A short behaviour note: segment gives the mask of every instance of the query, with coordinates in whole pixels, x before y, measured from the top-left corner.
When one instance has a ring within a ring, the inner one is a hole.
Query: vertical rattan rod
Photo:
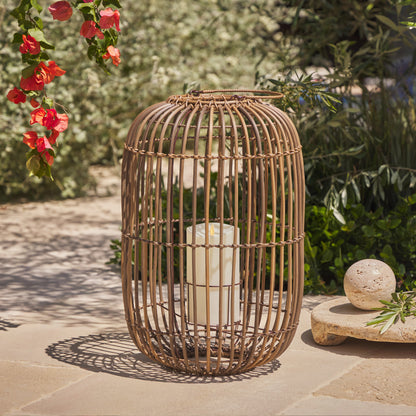
[[[167,329],[169,334],[169,340],[172,358],[175,363],[178,364],[178,360],[175,335],[176,331],[176,320],[174,296],[174,266],[173,262],[174,258],[173,247],[174,240],[173,229],[174,224],[173,219],[173,179],[174,181],[173,169],[174,159],[170,158],[167,155],[162,157],[167,160],[168,166],[168,172],[166,180],[167,199],[166,206],[166,258],[167,262],[166,267],[167,275],[168,325]],[[177,120],[177,116],[187,107],[183,106],[177,106],[175,110],[170,113],[164,120],[160,134],[161,142],[160,140],[159,151],[163,152],[163,144],[164,140],[169,140],[169,152],[174,154],[175,142],[175,138],[172,130],[169,139],[166,133],[171,124],[172,120]]]
[[[264,153],[273,154],[274,150],[275,150],[272,143],[272,138],[275,138],[275,143],[278,139],[277,133],[274,128],[273,123],[268,114],[259,105],[254,104],[251,110],[255,114],[260,124],[263,133],[264,143]],[[271,240],[272,244],[276,242],[276,201],[277,197],[276,192],[276,157],[274,157],[264,161],[268,164],[268,169],[266,169],[266,173],[270,172],[271,203],[272,217]],[[269,332],[272,310],[274,294],[275,276],[275,255],[276,247],[273,245],[271,249],[271,255],[270,264],[271,266],[269,288],[269,302],[268,311],[263,333],[267,334]],[[269,190],[268,178],[267,174],[265,189]],[[263,287],[262,292],[262,304],[265,291]],[[265,197],[266,201],[266,212],[268,207],[267,197]],[[263,355],[261,351],[260,355]]]
[[[244,291],[243,295],[244,299],[243,303],[242,328],[240,338],[240,351],[239,366],[243,366],[243,357],[246,352],[247,342],[247,333],[250,320],[251,304],[251,288],[249,288],[249,267],[250,263],[249,254],[249,249],[245,248],[242,252],[243,258],[242,264],[243,276],[243,283]],[[246,173],[244,169],[242,176],[244,194],[242,197],[243,201],[246,203],[244,213],[247,215],[241,219],[246,221],[242,223],[245,228],[243,242],[247,244],[251,243],[252,202],[253,197],[252,184],[251,178],[253,174],[251,167],[251,163],[248,157],[244,162],[246,165]],[[245,120],[238,107],[235,105],[232,107],[236,116],[239,121],[240,130],[239,139],[241,136],[242,146],[242,152],[244,156],[249,157],[251,156],[250,145],[250,138]]]
[[[196,264],[196,250],[195,246],[196,242],[196,233],[197,211],[197,195],[198,163],[200,134],[202,121],[206,112],[206,107],[201,108],[198,104],[197,106],[199,113],[195,129],[194,150],[193,177],[193,185],[192,206],[192,280],[193,310],[194,330],[195,346],[196,344],[195,353],[195,364],[197,372],[202,372],[201,368],[198,345],[200,343],[198,327],[198,319],[196,299],[197,295]]]
[[[206,330],[207,356],[206,355],[207,363],[207,371],[211,372],[211,330],[210,325],[211,321],[210,298],[210,253],[210,249],[208,246],[210,242],[210,231],[209,227],[210,215],[210,200],[211,178],[211,161],[212,151],[213,129],[214,108],[210,105],[209,110],[208,129],[204,165],[204,207],[205,229],[205,287],[206,299],[205,297],[206,305]]]
[[[239,149],[238,144],[238,131],[232,110],[227,104],[225,107],[229,118],[231,127],[230,136],[230,154],[231,158],[229,162],[229,196],[230,216],[234,229],[233,243],[236,244],[239,231],[239,192],[238,185],[239,181],[238,160]],[[229,366],[227,370],[230,371],[234,361],[235,347],[236,314],[240,311],[235,311],[234,307],[235,303],[235,279],[232,280],[231,297],[231,317],[230,356]],[[234,276],[236,272],[236,263],[241,261],[237,256],[237,248],[233,247],[233,254],[232,275]],[[241,291],[241,273],[238,277],[238,283]],[[234,184],[234,191],[232,191],[232,184]]]
[[[188,330],[186,322],[187,314],[185,302],[186,297],[185,290],[184,267],[185,267],[184,254],[186,252],[186,248],[182,247],[180,249],[180,299],[181,329],[182,347],[185,367],[189,365],[187,348],[186,343],[186,338],[188,334]],[[183,198],[184,192],[184,165],[185,159],[183,156],[180,160],[179,179],[179,240],[180,244],[185,244],[185,231]],[[181,154],[185,155],[187,147],[189,131],[196,112],[197,112],[197,106],[192,109],[188,109],[185,125],[181,150]]]
[[[252,158],[253,169],[256,173],[252,178],[254,193],[255,196],[252,200],[255,218],[259,217],[258,222],[253,222],[253,234],[260,243],[265,243],[265,237],[266,210],[265,197],[265,179],[264,158]],[[260,247],[254,249],[252,258],[253,262],[252,264],[250,280],[254,283],[254,268],[256,272],[255,310],[253,334],[251,350],[248,359],[250,365],[254,364],[256,348],[258,341],[258,336],[261,318],[260,311],[261,279],[265,277],[261,268],[264,247]],[[258,120],[254,118],[251,109],[242,108],[242,112],[250,124],[250,130],[253,134],[254,138],[253,143],[253,154],[263,154],[262,140],[257,125]],[[254,251],[257,251],[257,264],[254,263]],[[257,223],[258,231],[254,230]]]

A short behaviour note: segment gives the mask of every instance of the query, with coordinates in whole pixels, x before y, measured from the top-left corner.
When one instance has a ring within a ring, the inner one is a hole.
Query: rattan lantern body
[[[202,91],[180,96],[171,96],[164,102],[153,105],[139,114],[131,126],[125,146],[122,170],[122,283],[126,318],[131,337],[141,352],[161,364],[185,372],[202,375],[220,375],[240,373],[275,359],[289,346],[298,324],[303,290],[304,174],[301,147],[296,130],[286,114],[263,99],[280,98],[271,93],[260,95],[234,95],[227,91]]]

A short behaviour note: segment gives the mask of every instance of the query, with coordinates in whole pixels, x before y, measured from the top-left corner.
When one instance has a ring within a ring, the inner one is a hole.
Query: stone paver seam
[[[41,395],[41,396],[36,399],[24,404],[18,408],[13,409],[3,416],[10,416],[17,415],[21,414],[22,410],[23,409],[34,404],[42,401],[51,397],[58,392],[63,390],[85,380],[90,377],[94,377],[94,374],[87,374],[78,379],[70,382],[63,386],[57,389]],[[34,365],[33,366],[43,367],[47,367],[58,368],[54,366],[42,365]],[[8,361],[11,362],[18,362],[16,361]],[[64,366],[60,368],[65,368]]]
[[[309,392],[283,409],[278,415],[285,415],[287,410],[289,410],[297,405],[298,403],[311,398],[316,398],[321,396],[328,397],[323,395],[316,395],[315,392],[337,380],[343,376],[348,373],[355,367],[367,359],[365,357],[355,358],[355,362],[348,366],[341,371],[335,376],[327,379],[315,388],[314,390]],[[347,400],[349,399],[344,399]]]

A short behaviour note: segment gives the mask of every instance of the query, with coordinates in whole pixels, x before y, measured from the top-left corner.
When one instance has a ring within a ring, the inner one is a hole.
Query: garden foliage
[[[80,25],[75,15],[69,25],[48,24],[62,45],[56,57],[68,73],[56,81],[56,88],[65,93],[61,100],[71,106],[71,124],[56,159],[56,185],[27,178],[19,147],[25,121],[23,115],[4,99],[0,121],[0,198],[4,200],[12,196],[79,195],[88,184],[88,165],[96,163],[119,163],[128,128],[136,114],[149,105],[184,90],[203,88],[265,87],[284,92],[286,98],[277,104],[291,116],[299,132],[304,151],[307,194],[305,257],[306,266],[305,287],[308,292],[341,292],[344,271],[355,261],[368,257],[384,260],[392,267],[403,289],[411,289],[415,279],[416,241],[416,85],[415,70],[416,56],[415,3],[410,0],[289,0],[285,1],[273,0],[177,0],[173,11],[169,0],[143,1],[124,0],[119,47],[123,57],[116,76],[96,75],[84,58],[81,45],[73,45],[71,24]],[[15,63],[16,51],[12,49],[8,38],[13,31],[7,12],[10,1],[0,11],[1,28],[0,77],[2,88],[10,88],[18,75]]]

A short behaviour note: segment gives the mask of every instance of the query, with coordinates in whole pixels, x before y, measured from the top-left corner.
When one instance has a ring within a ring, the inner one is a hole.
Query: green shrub
[[[344,225],[337,220],[331,211],[322,206],[307,206],[306,211],[305,266],[305,290],[312,292],[342,293],[343,279],[346,269],[356,261],[367,258],[377,258],[387,263],[394,270],[399,286],[410,288],[416,279],[416,193],[406,198],[401,199],[393,209],[386,213],[380,208],[375,211],[367,211],[363,205],[359,204],[347,205],[344,216],[348,219]]]

